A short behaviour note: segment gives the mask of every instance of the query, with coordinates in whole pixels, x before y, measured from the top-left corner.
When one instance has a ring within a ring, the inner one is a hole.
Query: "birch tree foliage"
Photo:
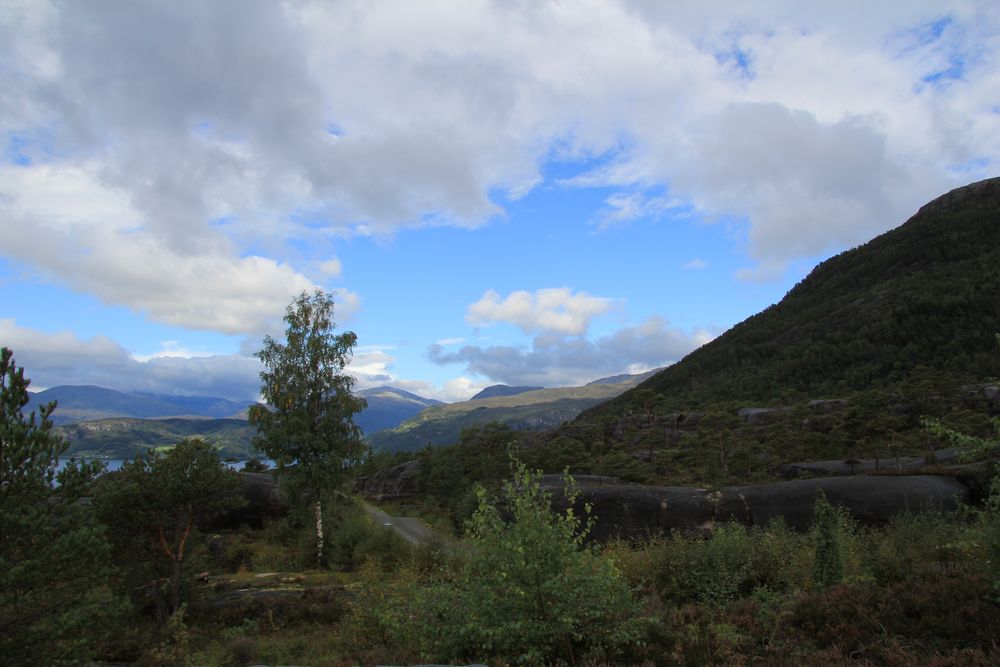
[[[337,487],[351,463],[361,457],[365,450],[361,431],[352,417],[367,406],[365,399],[352,395],[355,379],[343,372],[351,359],[358,337],[351,331],[335,334],[333,297],[319,289],[311,295],[303,291],[287,308],[285,316],[286,330],[284,343],[265,336],[262,348],[256,355],[263,364],[261,394],[268,405],[251,407],[249,421],[259,430],[253,444],[275,462],[279,476],[290,492],[289,498],[309,498],[313,504],[317,527],[317,558],[320,565],[323,560],[322,497]]]

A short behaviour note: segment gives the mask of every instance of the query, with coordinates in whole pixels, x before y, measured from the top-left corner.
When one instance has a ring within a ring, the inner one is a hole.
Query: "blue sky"
[[[255,352],[265,334],[281,335],[284,307],[302,289],[337,291],[337,323],[360,338],[351,370],[361,387],[389,384],[446,400],[461,400],[490,383],[565,385],[666,365],[778,299],[819,261],[900,224],[925,202],[958,185],[997,175],[1000,138],[1000,12],[990,2],[833,3],[804,8],[797,2],[707,3],[583,0],[579,3],[433,2],[262,2],[8,2],[0,10],[0,343],[12,348],[36,387],[93,383],[115,389],[255,398],[258,386]]]

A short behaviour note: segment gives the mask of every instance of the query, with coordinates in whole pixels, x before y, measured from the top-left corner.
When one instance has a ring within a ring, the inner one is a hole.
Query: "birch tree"
[[[261,393],[267,404],[254,406],[249,413],[249,421],[259,430],[253,444],[274,462],[291,498],[302,498],[311,503],[315,519],[317,566],[324,563],[323,498],[336,488],[342,480],[347,467],[362,455],[365,449],[360,428],[353,421],[353,416],[367,406],[365,399],[352,395],[355,379],[343,372],[351,357],[358,338],[353,332],[347,331],[334,335],[334,298],[319,289],[311,295],[303,291],[287,308],[285,316],[286,332],[284,344],[265,336],[262,349],[256,354],[263,364]]]

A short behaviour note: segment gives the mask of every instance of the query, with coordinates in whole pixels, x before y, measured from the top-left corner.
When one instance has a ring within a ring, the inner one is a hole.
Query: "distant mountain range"
[[[360,391],[356,394],[364,398],[368,403],[368,407],[356,416],[354,421],[366,435],[372,434],[395,427],[428,407],[445,404],[440,400],[425,398],[416,394],[392,387],[384,386]]]
[[[57,400],[57,408],[52,417],[53,422],[58,425],[101,419],[126,417],[144,419],[154,419],[170,417],[182,417],[196,419],[245,419],[247,410],[253,401],[233,401],[216,397],[186,396],[173,396],[133,392],[126,393],[100,387],[86,385],[82,386],[62,385],[32,394],[26,410],[37,410],[40,406]]]
[[[24,412],[37,411],[40,406],[56,400],[58,406],[52,415],[52,421],[70,442],[69,454],[126,458],[150,447],[172,444],[186,437],[199,436],[220,446],[224,455],[243,457],[256,455],[251,443],[255,430],[246,422],[247,410],[254,403],[250,401],[233,401],[217,397],[188,397],[117,391],[95,386],[75,386],[63,385],[32,394]],[[394,427],[428,407],[443,403],[392,387],[378,387],[357,392],[368,401],[368,407],[354,418],[366,435]]]
[[[245,458],[256,454],[251,443],[255,431],[245,420],[250,401],[238,402],[216,397],[184,397],[117,391],[98,386],[57,386],[31,395],[26,412],[54,400],[58,404],[51,418],[70,443],[69,454],[121,458],[130,457],[146,449],[172,444],[186,437],[200,436],[222,447],[224,455]],[[583,410],[615,396],[651,374],[625,375],[598,380],[583,387],[545,389],[499,385],[490,386],[468,401],[449,404],[385,385],[357,392],[369,405],[354,418],[373,447],[390,450],[417,449],[429,443],[441,445],[455,443],[463,428],[496,420],[522,430],[554,427],[576,416]]]
[[[394,428],[381,431],[367,437],[374,450],[386,451],[415,451],[429,444],[440,446],[457,443],[462,430],[469,427],[494,421],[522,430],[553,428],[575,417],[582,411],[618,395],[654,374],[655,370],[644,374],[616,376],[616,381],[601,379],[581,387],[538,389],[500,385],[488,388],[498,394],[491,397],[482,397],[482,392],[468,401],[445,404],[428,408]],[[516,390],[513,395],[505,394],[506,390]]]

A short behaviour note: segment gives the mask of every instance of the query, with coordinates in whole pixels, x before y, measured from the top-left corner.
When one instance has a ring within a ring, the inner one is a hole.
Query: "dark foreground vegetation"
[[[1000,483],[982,506],[957,514],[900,515],[886,527],[861,527],[820,498],[811,530],[796,533],[779,522],[764,527],[716,526],[710,535],[661,535],[635,542],[589,543],[591,516],[554,511],[549,494],[526,465],[508,457],[505,463],[508,481],[491,493],[480,487],[459,541],[443,537],[414,546],[369,519],[356,499],[330,492],[322,506],[325,549],[318,563],[314,509],[304,505],[283,517],[263,518],[259,527],[231,524],[241,503],[237,482],[205,443],[192,440],[91,482],[97,470],[72,465],[53,489],[55,460],[66,444],[51,438],[47,414],[23,416],[26,380],[4,350],[0,575],[0,654],[5,665],[81,664],[90,659],[145,665],[215,665],[286,664],[323,665],[445,663],[623,665],[775,664],[996,665],[1000,632]]]

